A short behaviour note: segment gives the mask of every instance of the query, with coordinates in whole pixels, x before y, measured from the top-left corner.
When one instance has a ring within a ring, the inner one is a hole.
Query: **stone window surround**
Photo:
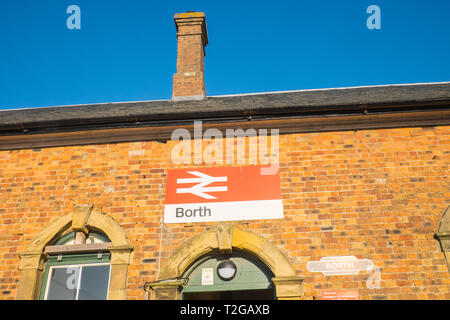
[[[128,268],[131,260],[131,256],[133,249],[123,230],[117,222],[91,206],[76,206],[72,213],[60,217],[52,222],[40,232],[36,236],[28,247],[24,252],[19,253],[20,260],[19,265],[20,274],[18,291],[17,296],[17,300],[33,300],[38,299],[41,286],[45,262],[49,253],[68,252],[60,246],[45,246],[54,239],[59,237],[68,230],[80,232],[88,233],[90,228],[99,230],[106,234],[112,242],[101,244],[99,249],[99,244],[77,245],[77,249],[72,246],[78,252],[83,252],[103,250],[108,250],[111,254],[111,269],[109,295],[109,300],[122,300],[126,299],[126,291]]]

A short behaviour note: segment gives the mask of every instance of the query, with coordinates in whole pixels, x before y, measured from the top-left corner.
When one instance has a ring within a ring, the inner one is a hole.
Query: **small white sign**
[[[324,257],[319,260],[321,261],[312,261],[307,263],[307,270],[311,272],[321,272],[325,275],[339,275],[358,274],[359,272],[364,270],[369,271],[373,269],[373,264],[371,260],[365,259],[358,259],[354,256],[334,256],[332,257]]]
[[[202,285],[214,285],[214,269],[212,268],[202,268]]]

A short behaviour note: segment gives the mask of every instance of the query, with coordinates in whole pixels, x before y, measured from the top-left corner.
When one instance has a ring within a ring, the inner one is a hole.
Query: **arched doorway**
[[[226,257],[237,257],[243,254],[246,261],[259,269],[259,272],[271,278],[270,285],[267,289],[273,289],[275,299],[300,299],[303,295],[303,278],[298,276],[286,256],[271,242],[255,233],[235,227],[231,224],[219,223],[215,230],[206,231],[184,242],[175,250],[161,268],[159,280],[145,284],[145,289],[150,292],[150,300],[174,300],[182,298],[184,293],[190,293],[183,290],[189,285],[190,278],[186,276],[192,274],[202,263],[209,262],[213,270],[213,277],[215,277],[214,263],[219,262],[210,259],[222,259]],[[215,294],[211,298],[222,299]]]
[[[275,299],[275,295],[274,286],[272,282],[273,274],[261,261],[247,254],[238,252],[231,255],[221,254],[210,256],[200,259],[189,268],[182,277],[186,280],[181,293],[180,298],[186,300],[270,300]]]

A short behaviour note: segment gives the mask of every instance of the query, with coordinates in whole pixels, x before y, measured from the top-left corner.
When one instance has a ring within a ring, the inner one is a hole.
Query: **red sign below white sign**
[[[338,290],[334,291],[322,291],[322,294],[321,299],[324,300],[359,300],[359,294],[358,290]]]
[[[222,167],[202,168],[169,170],[167,174],[164,223],[180,223],[239,220],[272,219],[278,219],[283,217],[283,211],[279,173],[271,175],[261,175],[261,166],[246,166],[242,167]]]

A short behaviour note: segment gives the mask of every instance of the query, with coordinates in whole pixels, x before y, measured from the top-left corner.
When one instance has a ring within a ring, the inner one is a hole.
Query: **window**
[[[90,233],[87,237],[83,234],[72,232],[60,238],[55,245],[45,247],[50,256],[46,263],[45,268],[40,295],[40,299],[49,300],[107,300],[108,296],[111,268],[110,263],[110,254],[106,249],[111,242],[105,235],[98,233]]]

